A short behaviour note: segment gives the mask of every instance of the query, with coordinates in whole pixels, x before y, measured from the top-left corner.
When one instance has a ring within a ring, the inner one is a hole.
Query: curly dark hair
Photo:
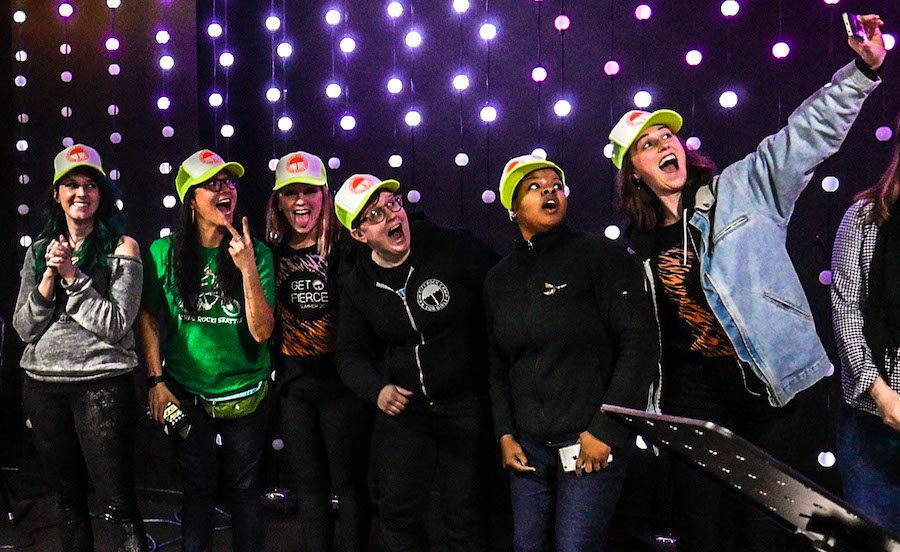
[[[172,235],[172,246],[169,251],[167,278],[169,283],[174,283],[175,295],[187,313],[196,313],[200,293],[204,258],[201,254],[201,247],[197,237],[196,226],[190,204],[195,195],[196,185],[186,192],[176,227]],[[222,239],[219,245],[216,260],[217,271],[216,278],[218,290],[230,296],[235,297],[242,293],[241,275],[228,250],[230,239]]]
[[[108,267],[108,255],[114,252],[123,234],[125,222],[124,214],[116,207],[116,200],[121,198],[121,192],[114,183],[97,170],[86,166],[81,166],[73,169],[50,186],[46,197],[43,217],[45,224],[35,241],[39,244],[48,243],[59,236],[69,234],[64,209],[55,199],[62,181],[69,175],[81,175],[92,179],[98,186],[100,201],[93,218],[94,228],[81,244],[76,265],[83,270],[98,266],[104,269]],[[35,274],[40,275],[46,268],[46,261],[41,246],[33,247]]]

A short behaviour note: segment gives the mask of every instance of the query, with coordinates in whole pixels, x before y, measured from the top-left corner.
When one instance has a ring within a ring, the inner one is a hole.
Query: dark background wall
[[[329,176],[333,189],[355,171],[401,180],[404,191],[418,190],[421,200],[409,208],[442,224],[467,227],[502,253],[509,250],[516,233],[499,203],[484,204],[481,193],[495,189],[504,161],[540,146],[566,170],[570,189],[569,223],[597,233],[624,220],[614,207],[613,167],[603,154],[608,132],[640,88],[653,93],[651,109],[674,108],[686,117],[683,135],[700,137],[703,149],[722,167],[746,155],[764,137],[782,126],[791,110],[852,58],[840,20],[840,10],[881,13],[886,31],[897,35],[900,7],[894,0],[844,0],[833,6],[818,0],[744,0],[736,18],[722,17],[719,0],[647,1],[654,13],[647,21],[635,20],[636,0],[473,1],[467,13],[456,14],[449,0],[403,0],[404,14],[391,20],[383,0],[289,2],[205,0],[201,2],[125,0],[113,11],[100,1],[74,1],[75,14],[64,24],[55,2],[12,0],[2,31],[4,88],[11,101],[4,103],[6,199],[2,208],[2,315],[11,314],[24,249],[19,240],[40,232],[40,206],[52,176],[52,160],[67,136],[99,148],[107,169],[119,169],[129,232],[144,248],[175,220],[176,210],[165,206],[179,162],[200,147],[210,147],[248,168],[240,190],[240,209],[250,216],[255,235],[261,236],[263,207],[274,179],[268,161],[298,148],[341,161]],[[896,49],[883,70],[884,84],[871,96],[840,153],[822,164],[798,202],[787,243],[807,292],[823,339],[834,359],[827,286],[819,283],[820,272],[828,269],[834,232],[854,194],[874,182],[886,164],[890,143],[875,140],[876,128],[890,124],[900,105]],[[837,472],[819,466],[815,456],[832,448],[831,413],[839,397],[839,381],[830,377],[799,398],[801,416],[784,434],[809,452],[803,471],[834,488]],[[730,88],[739,94],[738,106],[727,111],[718,104],[719,95]],[[407,30],[420,30],[425,42],[415,51],[403,44]],[[552,105],[562,97],[572,103],[572,113],[566,119],[555,116]],[[791,44],[790,56],[776,61],[770,50],[779,39]],[[402,121],[409,108],[421,112],[423,123],[412,130]],[[496,24],[498,35],[490,44],[478,36],[484,22]],[[457,72],[468,74],[471,87],[459,93],[450,84]],[[685,52],[696,47],[705,59],[697,68],[684,63]],[[498,120],[488,125],[478,114],[487,103],[497,108]],[[530,80],[531,69],[541,63],[550,75],[541,85]],[[570,16],[571,28],[561,34],[552,24],[560,12]],[[401,94],[389,94],[385,85],[392,75],[404,80]],[[344,14],[339,26],[325,24],[325,11],[334,8]],[[344,55],[337,45],[347,35],[356,39],[356,51]],[[325,97],[325,85],[337,81],[344,91],[337,100]],[[822,179],[833,174],[841,183],[835,193],[822,190]],[[283,40],[293,45],[292,56],[282,59],[273,50]],[[603,73],[608,59],[618,60],[622,71],[613,78]],[[346,113],[356,117],[356,128],[346,132],[337,123]],[[213,20],[224,26],[224,35],[212,40],[206,29]],[[275,121],[286,114],[294,121],[289,133],[278,130]],[[174,57],[174,69],[163,72],[157,62],[164,53]],[[216,60],[226,50],[234,54],[235,63],[226,70]],[[216,90],[225,96],[223,106],[211,108],[207,97]],[[272,84],[284,92],[274,105],[264,95]],[[104,41],[115,34],[121,42],[118,52],[106,51]],[[172,35],[168,45],[157,44],[156,32],[165,28]],[[273,33],[263,23],[275,13],[282,25]],[[234,137],[224,139],[219,130],[226,121],[235,127]],[[167,111],[157,109],[156,99],[165,94],[172,102]],[[458,168],[453,159],[462,151],[469,156],[468,166]],[[28,14],[23,24],[13,22],[12,13],[20,9]],[[404,158],[399,169],[387,165],[392,153]],[[28,78],[24,88],[12,85],[17,74]],[[69,56],[59,54],[63,41],[73,45]],[[122,72],[114,78],[107,69],[118,62]],[[72,106],[73,117],[60,117],[61,107]],[[59,74],[71,70],[73,81],[65,84]],[[29,55],[23,63],[14,59],[20,48]],[[15,142],[25,139],[29,148],[18,152]],[[167,124],[175,130],[169,139],[161,133]],[[121,143],[110,142],[112,132],[122,133]],[[120,107],[117,116],[107,114],[111,103]],[[166,161],[173,166],[169,175],[159,171]],[[28,123],[17,122],[19,113],[28,113]],[[7,357],[17,362],[15,343]]]

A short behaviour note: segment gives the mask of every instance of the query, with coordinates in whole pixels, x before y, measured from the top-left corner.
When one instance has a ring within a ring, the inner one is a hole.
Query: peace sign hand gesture
[[[246,274],[250,271],[256,271],[256,263],[253,245],[250,233],[248,220],[246,216],[242,218],[243,236],[227,221],[225,225],[232,236],[228,250],[236,266],[242,274]]]

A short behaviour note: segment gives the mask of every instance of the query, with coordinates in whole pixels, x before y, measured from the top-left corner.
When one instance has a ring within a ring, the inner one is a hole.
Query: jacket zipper
[[[648,283],[655,316],[658,341],[658,357],[657,361],[659,382],[655,392],[648,400],[649,405],[655,405],[656,413],[662,413],[662,407],[661,400],[663,379],[662,368],[662,334],[660,321],[658,313],[658,304],[655,295],[655,284],[653,278],[652,268],[650,266],[650,259],[642,263]]]
[[[423,395],[431,402],[431,398],[426,389],[423,370],[420,357],[420,347],[425,344],[425,340],[424,336],[417,327],[407,300],[407,295],[406,291],[412,274],[415,269],[411,265],[403,287],[401,290],[395,290],[384,284],[376,281],[376,287],[390,291],[394,293],[400,297],[405,309],[412,328],[420,337],[420,343],[414,347],[414,351],[416,363],[419,375],[420,384]]]

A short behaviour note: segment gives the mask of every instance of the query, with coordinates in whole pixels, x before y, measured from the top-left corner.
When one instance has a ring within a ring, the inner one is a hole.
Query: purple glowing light
[[[570,20],[568,16],[561,14],[555,18],[554,23],[554,27],[559,31],[564,31],[570,28]]]
[[[881,126],[876,130],[875,135],[877,140],[884,142],[888,141],[892,138],[893,134],[892,129],[887,126]]]
[[[634,13],[636,18],[641,21],[648,20],[652,14],[652,10],[650,6],[645,4],[641,4],[636,8]]]
[[[543,66],[537,66],[532,70],[531,74],[531,78],[536,82],[542,82],[548,77],[547,71]]]
[[[610,60],[605,63],[604,68],[604,73],[609,76],[612,76],[618,74],[620,70],[620,64],[614,60]]]
[[[106,40],[105,45],[106,49],[110,51],[115,51],[119,49],[120,43],[118,39],[114,37],[111,37]]]
[[[703,56],[699,50],[694,49],[687,52],[685,56],[685,60],[688,65],[693,66],[697,66],[702,62]]]
[[[64,18],[68,18],[72,16],[74,12],[74,9],[71,3],[65,2],[58,5],[58,12],[60,16]]]
[[[773,45],[772,49],[772,53],[775,58],[782,59],[788,56],[790,52],[790,47],[786,42],[780,41]]]

